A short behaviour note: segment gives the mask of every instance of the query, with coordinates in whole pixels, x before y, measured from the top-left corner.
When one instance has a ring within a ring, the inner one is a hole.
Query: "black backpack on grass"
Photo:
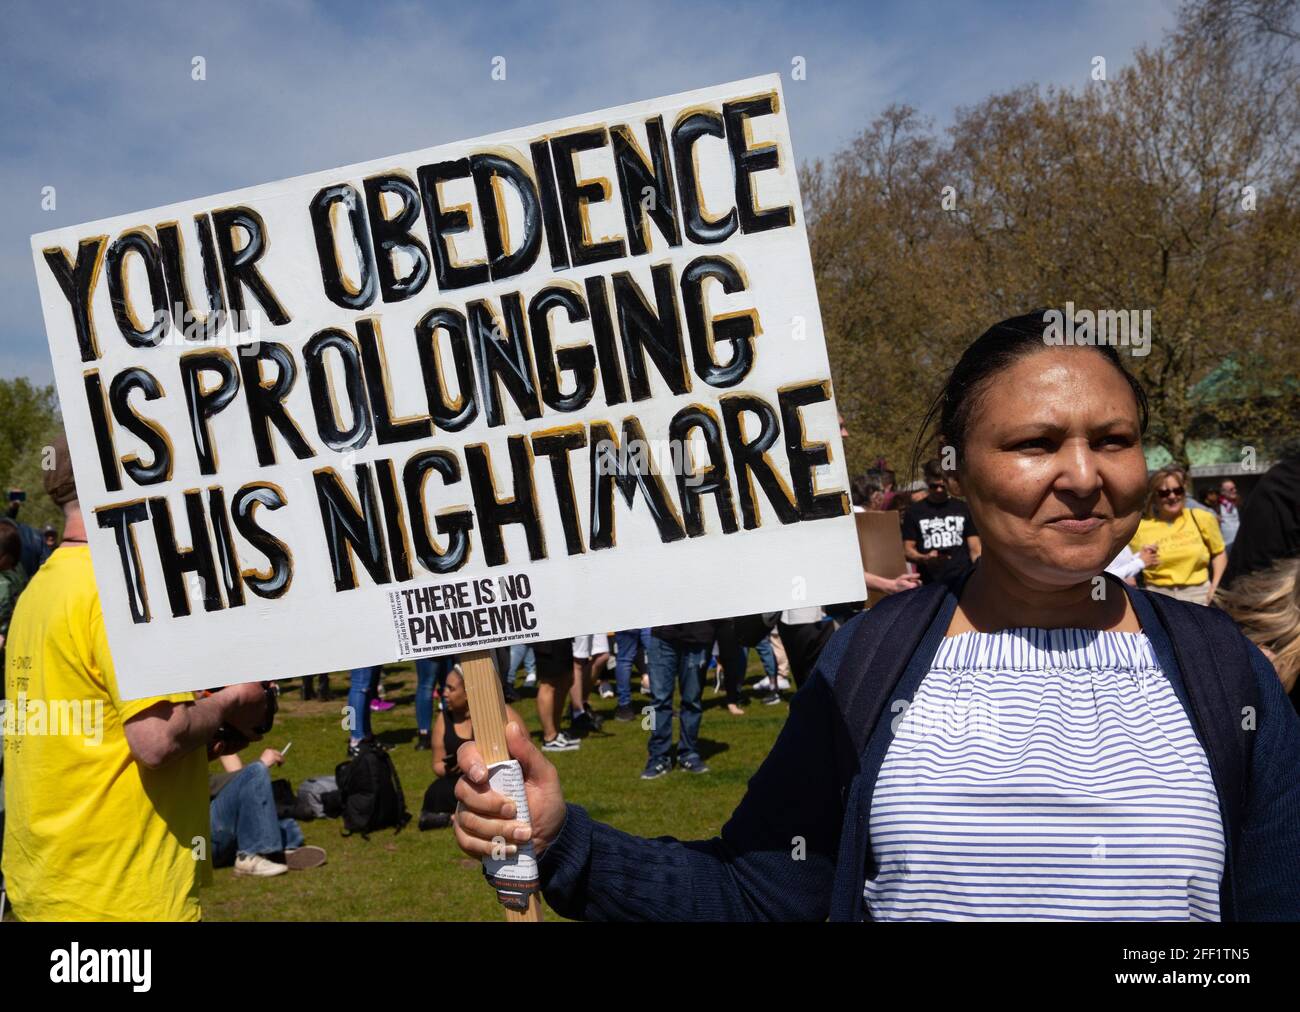
[[[372,742],[362,742],[356,757],[337,766],[335,777],[341,798],[344,835],[358,833],[365,835],[376,830],[391,827],[399,831],[412,818],[406,808],[399,777],[388,752]]]

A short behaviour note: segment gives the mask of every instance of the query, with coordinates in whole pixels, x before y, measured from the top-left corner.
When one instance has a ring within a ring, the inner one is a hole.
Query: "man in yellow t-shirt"
[[[208,824],[207,759],[228,747],[210,745],[222,723],[241,729],[257,726],[265,712],[265,697],[257,684],[232,686],[197,702],[191,692],[124,702],[118,689],[65,440],[55,443],[55,470],[45,473],[46,490],[65,513],[65,540],[36,573],[17,604],[6,644],[4,753],[6,814],[2,869],[13,912],[20,920],[196,920],[201,916],[197,893],[201,877],[207,876]]]
[[[1165,468],[1154,479],[1152,515],[1141,520],[1129,547],[1136,553],[1146,546],[1154,546],[1158,560],[1144,570],[1144,581],[1147,588],[1208,605],[1226,563],[1224,542],[1216,518],[1207,511],[1186,506],[1184,485],[1179,473]]]

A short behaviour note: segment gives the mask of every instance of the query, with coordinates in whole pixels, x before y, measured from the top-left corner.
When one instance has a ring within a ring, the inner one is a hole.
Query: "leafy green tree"
[[[27,500],[20,508],[19,519],[34,526],[50,524],[61,530],[61,513],[44,493],[42,465],[48,458],[44,449],[52,444],[61,427],[54,386],[36,386],[24,377],[10,380],[0,379],[0,491],[7,503],[9,489],[21,489],[27,493]]]

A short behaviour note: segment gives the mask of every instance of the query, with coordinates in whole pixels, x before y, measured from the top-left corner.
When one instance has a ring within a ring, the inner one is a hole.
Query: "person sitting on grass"
[[[236,754],[219,756],[224,773],[210,777],[210,815],[213,867],[233,866],[236,876],[273,877],[291,871],[317,867],[326,863],[326,851],[321,847],[304,845],[304,837],[296,821],[291,818],[278,819],[269,769],[283,763],[284,757],[277,749],[266,748],[257,761],[245,766]]]
[[[420,830],[443,828],[449,826],[456,806],[454,788],[462,773],[456,762],[457,751],[462,743],[473,739],[473,728],[470,716],[468,697],[461,668],[457,664],[447,676],[444,691],[444,709],[435,720],[433,734],[433,769],[437,777],[426,792],[418,825]],[[514,721],[524,727],[522,719],[514,709],[506,705],[507,721]]]

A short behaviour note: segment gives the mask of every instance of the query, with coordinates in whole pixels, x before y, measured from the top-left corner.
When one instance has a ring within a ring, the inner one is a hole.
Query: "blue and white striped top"
[[[870,831],[877,875],[866,882],[864,899],[874,920],[1042,919],[1047,920],[1218,920],[1225,845],[1217,797],[1206,755],[1145,634],[1069,629],[1024,629],[991,633],[968,632],[944,639],[910,706],[893,717],[895,733],[881,766],[871,802]]]

